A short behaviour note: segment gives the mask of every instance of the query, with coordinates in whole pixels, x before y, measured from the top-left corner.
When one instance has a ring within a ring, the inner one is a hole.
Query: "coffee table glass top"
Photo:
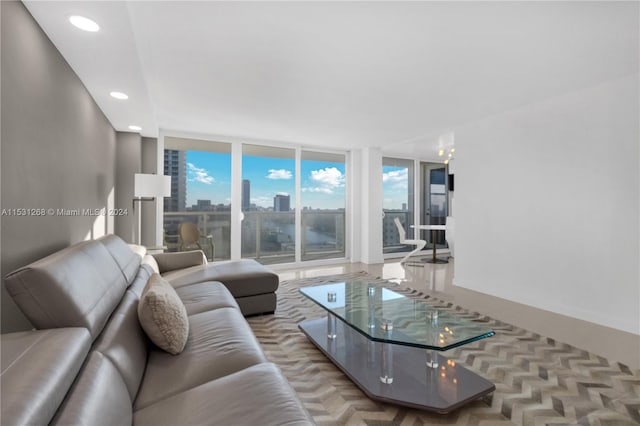
[[[494,335],[494,330],[482,323],[463,318],[444,310],[439,309],[423,301],[410,298],[378,285],[361,281],[351,281],[301,288],[300,292],[349,325],[372,340],[377,341],[443,351]]]

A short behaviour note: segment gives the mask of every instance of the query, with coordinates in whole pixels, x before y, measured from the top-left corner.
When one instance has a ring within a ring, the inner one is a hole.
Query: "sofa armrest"
[[[152,254],[158,264],[159,271],[161,274],[169,271],[207,264],[207,260],[203,251],[199,250],[194,250],[192,251]]]

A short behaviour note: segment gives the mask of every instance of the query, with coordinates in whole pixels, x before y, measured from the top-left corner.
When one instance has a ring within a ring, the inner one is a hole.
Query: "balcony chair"
[[[406,232],[399,218],[395,217],[394,221],[398,229],[401,244],[416,245],[416,249],[409,253],[405,257],[401,259],[400,263],[405,263],[408,258],[413,255],[421,251],[425,247],[427,243],[425,240],[413,239],[406,239]]]
[[[215,249],[212,235],[201,236],[199,229],[194,223],[188,222],[184,222],[179,226],[180,244],[180,250],[182,251],[196,247],[204,252],[204,250],[199,242],[206,241],[211,251],[211,256],[209,260],[213,261],[214,257]]]

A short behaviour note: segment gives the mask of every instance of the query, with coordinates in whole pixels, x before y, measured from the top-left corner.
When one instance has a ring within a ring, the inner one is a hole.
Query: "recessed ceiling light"
[[[444,150],[442,149],[441,148],[438,152],[438,156],[443,156],[444,154]]]
[[[451,153],[455,152],[455,148],[451,148],[450,151]]]
[[[446,165],[450,162],[449,161],[448,159],[444,161],[445,166]]]
[[[98,24],[94,21],[88,18],[79,15],[69,16],[70,23],[80,29],[90,32],[97,32],[100,28]]]
[[[132,125],[128,126],[129,129],[135,131],[140,131],[143,129],[139,126],[135,125]]]
[[[115,91],[111,91],[113,92],[110,92],[110,95],[115,98],[120,100],[124,100],[128,99],[128,95],[124,93]]]

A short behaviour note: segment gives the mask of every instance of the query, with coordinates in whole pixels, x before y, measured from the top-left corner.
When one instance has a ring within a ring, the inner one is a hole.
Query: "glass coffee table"
[[[351,281],[301,288],[300,292],[327,311],[327,318],[304,321],[298,325],[301,330],[320,350],[372,399],[442,413],[447,413],[467,403],[494,391],[494,384],[443,356],[441,352],[485,338],[495,335],[495,331],[483,324],[459,317],[447,311],[439,310],[425,302],[407,297],[381,286],[363,281]]]

